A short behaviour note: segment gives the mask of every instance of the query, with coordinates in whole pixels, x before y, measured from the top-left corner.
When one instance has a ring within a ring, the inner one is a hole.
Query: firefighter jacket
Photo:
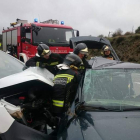
[[[83,64],[81,64],[79,68],[79,72],[82,74],[84,74],[84,73],[87,68],[91,68],[91,67],[88,62],[84,57],[82,60]]]
[[[81,77],[78,71],[75,71],[71,69],[64,69],[66,70],[62,69],[64,70],[60,70],[54,78],[53,97],[52,95],[53,110],[52,108],[53,113],[57,114],[61,113],[66,112],[68,108],[69,108],[75,97],[78,85],[79,82]]]
[[[25,65],[28,67],[35,67],[35,66],[48,69],[49,71],[55,75],[58,71],[58,69],[56,69],[56,65],[57,65],[63,62],[63,59],[59,54],[51,53],[49,57],[49,59],[46,59],[42,57],[35,56],[31,58],[27,61]]]
[[[113,56],[112,55],[112,54],[108,55],[104,55],[104,58],[112,60],[114,60]]]

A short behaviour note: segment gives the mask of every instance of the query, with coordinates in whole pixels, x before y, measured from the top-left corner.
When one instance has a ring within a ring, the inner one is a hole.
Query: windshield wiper
[[[59,41],[55,43],[65,43],[69,44],[69,42],[67,41]]]
[[[80,109],[90,111],[96,111],[100,110],[105,111],[113,111],[117,112],[130,111],[140,111],[140,107],[124,108],[123,110],[123,107],[119,108],[111,108],[99,106],[95,107],[97,106],[84,106],[84,105],[80,107]]]
[[[54,43],[46,42],[45,43],[45,44],[51,46],[56,45]]]
[[[86,106],[84,105],[80,107],[80,109],[85,110],[92,111],[96,111],[100,110],[105,111],[121,111],[121,110],[117,108],[118,109],[113,108],[109,108],[100,106],[95,107],[97,106]]]
[[[123,109],[122,107],[122,111],[135,111],[140,110],[140,107],[134,107],[130,108],[125,108]]]
[[[49,46],[53,46],[54,44],[55,43],[45,42],[36,42],[32,44],[34,45],[45,44]]]

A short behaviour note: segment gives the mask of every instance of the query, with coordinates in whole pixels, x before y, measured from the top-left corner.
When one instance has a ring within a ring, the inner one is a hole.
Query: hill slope
[[[119,57],[121,61],[127,61],[131,62],[140,63],[140,35],[138,34],[134,35],[123,36],[108,38],[110,40],[111,44]]]

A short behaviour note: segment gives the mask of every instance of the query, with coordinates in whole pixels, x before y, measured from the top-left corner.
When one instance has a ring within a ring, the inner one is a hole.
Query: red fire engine
[[[9,24],[13,27],[11,28],[3,29],[2,36],[3,51],[9,51],[11,55],[15,56],[16,57],[25,63],[29,58],[34,57],[37,51],[37,47],[39,43],[44,43],[48,45],[53,53],[58,53],[64,55],[68,53],[73,51],[70,47],[69,40],[70,38],[75,36],[74,33],[75,30],[76,32],[76,36],[79,36],[79,31],[72,29],[72,27],[64,25],[64,22],[61,22],[61,26],[58,21],[59,20],[49,20],[42,22],[38,23],[36,18],[34,21],[34,23],[28,23],[27,20],[23,20],[17,19],[17,22]]]

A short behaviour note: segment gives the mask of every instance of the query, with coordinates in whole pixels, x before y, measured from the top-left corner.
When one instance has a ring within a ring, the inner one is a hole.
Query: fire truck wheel
[[[24,61],[23,57],[20,57],[20,61],[24,62]]]

